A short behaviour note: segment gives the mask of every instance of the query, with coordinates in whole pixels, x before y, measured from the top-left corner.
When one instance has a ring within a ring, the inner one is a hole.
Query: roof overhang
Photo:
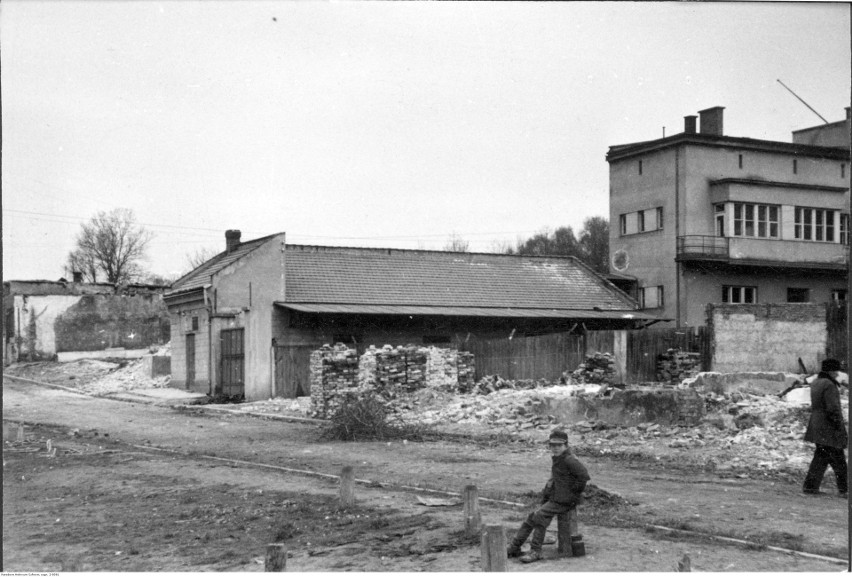
[[[331,303],[294,303],[275,301],[276,306],[303,313],[346,314],[412,316],[488,317],[495,318],[535,318],[576,319],[580,320],[591,319],[633,321],[662,321],[667,320],[654,315],[634,310],[599,310],[522,308],[404,305],[347,304]]]

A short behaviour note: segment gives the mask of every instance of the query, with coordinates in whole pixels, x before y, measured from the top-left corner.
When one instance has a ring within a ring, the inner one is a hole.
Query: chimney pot
[[[225,232],[226,244],[226,253],[230,253],[238,247],[240,243],[241,231],[236,229],[232,229]]]
[[[699,112],[700,118],[700,134],[704,134],[716,136],[723,136],[723,113],[724,107],[717,106]]]
[[[695,115],[689,115],[684,117],[684,133],[689,134],[696,134],[696,122],[698,117]]]

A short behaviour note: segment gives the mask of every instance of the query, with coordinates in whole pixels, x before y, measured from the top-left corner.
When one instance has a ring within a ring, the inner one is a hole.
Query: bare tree
[[[594,216],[585,219],[579,239],[579,243],[581,250],[581,259],[599,273],[604,274],[608,273],[609,233],[609,223],[606,218],[598,216]]]
[[[604,274],[608,272],[609,230],[609,224],[607,218],[595,216],[584,219],[583,228],[576,237],[571,227],[560,227],[553,231],[546,229],[525,240],[518,239],[516,247],[507,247],[503,252],[510,254],[537,256],[575,256],[598,272]]]
[[[96,283],[102,273],[106,282],[118,284],[136,281],[143,273],[141,262],[145,257],[145,251],[153,235],[135,222],[133,211],[129,209],[115,209],[109,212],[99,212],[86,223],[82,225],[76,240],[76,248],[68,254],[68,264],[75,272],[82,272],[85,279]]]
[[[185,258],[190,271],[197,268],[218,254],[219,251],[210,247],[202,247],[190,253],[187,253]]]
[[[460,236],[453,232],[448,240],[445,244],[443,248],[444,251],[455,252],[469,252],[469,242],[465,240]]]

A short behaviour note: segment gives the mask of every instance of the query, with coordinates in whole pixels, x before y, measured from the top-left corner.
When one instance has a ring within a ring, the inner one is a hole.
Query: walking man
[[[847,445],[847,432],[842,414],[839,391],[838,374],[841,368],[839,361],[832,359],[825,359],[822,363],[818,378],[811,383],[810,387],[812,411],[804,440],[816,444],[815,452],[803,485],[803,491],[807,494],[821,494],[820,487],[826,468],[831,465],[835,475],[839,494],[842,498],[847,498],[847,465],[844,450]]]

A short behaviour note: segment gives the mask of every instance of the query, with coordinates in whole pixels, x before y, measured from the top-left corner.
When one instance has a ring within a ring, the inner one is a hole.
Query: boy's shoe
[[[530,563],[538,561],[543,558],[541,551],[535,550],[531,550],[519,559],[523,563]]]
[[[507,557],[510,558],[520,557],[522,554],[520,547],[514,546],[515,545],[510,545],[507,549]]]

